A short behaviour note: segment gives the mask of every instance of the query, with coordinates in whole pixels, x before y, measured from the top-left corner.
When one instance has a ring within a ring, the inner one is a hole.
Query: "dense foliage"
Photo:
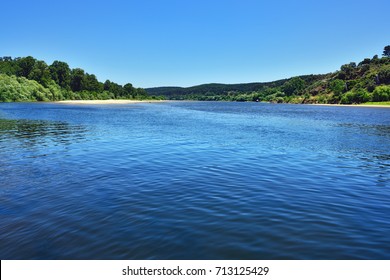
[[[169,99],[184,100],[182,99],[197,100],[215,100],[238,101],[263,101],[279,103],[316,103],[349,104],[369,102],[379,102],[390,101],[390,46],[385,46],[382,59],[376,55],[371,59],[367,58],[357,64],[353,62],[342,66],[337,72],[321,75],[312,75],[300,76],[268,83],[231,84],[233,85],[219,84],[207,84],[187,88],[175,87],[168,87],[152,88],[146,89],[149,94],[162,95]]]
[[[103,83],[98,81],[95,75],[87,73],[82,69],[79,68],[71,69],[67,63],[59,61],[54,61],[50,66],[44,62],[29,56],[21,58],[0,57],[0,102],[23,101],[46,101],[69,100],[96,99],[146,99],[153,98],[148,95],[144,89],[138,88],[134,88],[129,82],[123,86],[107,80]]]
[[[148,99],[159,97],[175,100],[192,100],[263,101],[279,103],[316,103],[349,104],[369,102],[383,102],[390,101],[390,46],[385,46],[383,52],[383,57],[379,58],[376,54],[372,59],[368,58],[357,64],[353,62],[341,66],[339,70],[333,73],[318,75],[308,75],[264,83],[230,84],[207,84],[185,88],[179,87],[163,87],[144,89],[134,87],[129,82],[123,86],[107,80],[103,83],[98,81],[95,75],[87,73],[81,68],[71,69],[66,62],[56,61],[49,65],[30,56],[21,58],[0,57],[0,102],[21,101],[45,101],[68,100],[97,99]]]

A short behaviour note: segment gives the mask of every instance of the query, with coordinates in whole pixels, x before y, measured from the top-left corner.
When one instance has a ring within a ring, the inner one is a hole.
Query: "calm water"
[[[255,103],[169,102],[148,104],[81,106],[50,104],[0,104],[0,259],[390,259],[390,109],[261,104]]]

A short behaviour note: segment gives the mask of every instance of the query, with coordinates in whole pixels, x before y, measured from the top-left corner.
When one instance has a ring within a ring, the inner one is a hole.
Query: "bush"
[[[342,96],[341,101],[342,104],[352,104],[356,103],[357,104],[367,102],[371,100],[371,95],[364,89],[360,89],[362,88],[347,92],[346,94]]]
[[[373,92],[372,99],[374,101],[379,101],[377,102],[384,101],[390,101],[390,86],[379,86],[375,88]]]
[[[0,74],[0,101],[5,102],[28,101],[46,101],[51,100],[51,95],[50,91],[35,81],[27,79],[23,77],[9,76],[4,74]]]
[[[304,89],[306,85],[305,81],[298,77],[293,77],[295,78],[292,78],[285,83],[282,88],[283,92],[288,96],[301,94]]]
[[[343,93],[346,87],[346,85],[344,81],[340,79],[334,79],[336,80],[332,80],[329,85],[330,90],[336,95],[339,95]]]

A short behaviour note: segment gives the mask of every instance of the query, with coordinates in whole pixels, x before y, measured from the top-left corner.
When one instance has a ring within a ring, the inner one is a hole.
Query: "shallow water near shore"
[[[304,105],[216,102],[163,102],[108,105],[71,105],[36,103],[0,103],[0,259],[390,259],[390,108],[312,106]]]

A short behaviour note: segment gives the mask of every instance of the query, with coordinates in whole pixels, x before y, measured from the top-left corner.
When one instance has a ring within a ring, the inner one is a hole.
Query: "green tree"
[[[390,65],[387,67],[385,67],[381,69],[378,73],[378,79],[381,85],[382,84],[390,84]]]
[[[29,74],[28,77],[28,79],[37,81],[38,82],[42,85],[46,87],[48,86],[51,80],[51,77],[50,72],[47,65],[44,61],[36,61],[32,70]]]
[[[86,73],[84,77],[84,89],[88,91],[98,92],[102,92],[103,90],[103,84],[99,83],[95,75]]]
[[[114,94],[115,98],[118,98],[123,96],[124,92],[123,87],[115,83],[108,80],[106,80],[103,86],[104,90],[108,91]]]
[[[31,101],[46,101],[51,100],[51,94],[49,90],[45,88],[37,82],[32,80],[28,80],[27,78],[23,77],[9,76],[4,74],[0,74],[0,101],[3,102]]]
[[[367,65],[369,65],[371,63],[371,59],[369,58],[365,58],[363,61],[358,64],[358,66]]]
[[[298,77],[294,77],[288,81],[283,85],[282,89],[285,94],[289,96],[294,95],[301,94],[305,87],[305,81]]]
[[[63,88],[65,89],[69,89],[70,87],[70,75],[71,71],[67,63],[59,61],[54,61],[52,65],[49,66],[49,70],[51,74],[51,78],[59,85]]]
[[[345,80],[349,80],[354,78],[355,77],[356,63],[354,62],[350,62],[352,63],[346,64],[341,66],[340,70],[339,75],[338,74],[339,79]]]
[[[351,104],[355,103],[357,104],[366,102],[370,101],[371,97],[371,95],[364,89],[360,88],[355,90],[347,92],[341,99],[341,103],[346,104]]]
[[[133,87],[131,83],[128,83],[123,86],[123,89],[125,93],[126,97],[130,98],[134,98],[136,93],[136,91],[134,87]]]
[[[84,88],[84,79],[85,75],[84,70],[79,68],[76,68],[71,70],[70,81],[70,86],[72,90],[72,91],[77,92],[82,91]]]
[[[17,63],[17,60],[13,59],[10,57],[4,57],[0,58],[0,73],[6,74],[9,75],[16,75],[20,72],[20,68]]]
[[[144,99],[148,97],[148,95],[146,91],[142,88],[136,88],[135,91],[136,98],[140,99]]]
[[[103,85],[103,89],[106,91],[109,91],[110,90],[111,82],[110,80],[106,80]]]
[[[36,62],[36,61],[33,57],[29,56],[28,57],[22,58],[17,62],[18,66],[19,66],[19,70],[17,74],[18,76],[22,76],[27,78],[33,69]]]
[[[336,79],[331,81],[329,86],[331,90],[332,90],[335,95],[339,95],[343,93],[346,87],[346,85],[344,81],[340,79]]]
[[[385,45],[383,52],[383,54],[381,54],[385,57],[390,57],[390,45],[386,46]]]
[[[59,61],[54,61],[52,65],[48,66],[44,61],[40,61],[30,56],[24,58],[0,57],[0,101],[42,101],[70,99],[87,99],[132,98],[137,98],[144,99],[149,97],[144,89],[134,88],[130,82],[123,87],[108,80],[104,84],[99,82],[95,75],[86,73],[81,68],[70,69],[67,63]]]
[[[374,89],[372,97],[373,101],[389,101],[390,99],[390,86],[379,86]]]

